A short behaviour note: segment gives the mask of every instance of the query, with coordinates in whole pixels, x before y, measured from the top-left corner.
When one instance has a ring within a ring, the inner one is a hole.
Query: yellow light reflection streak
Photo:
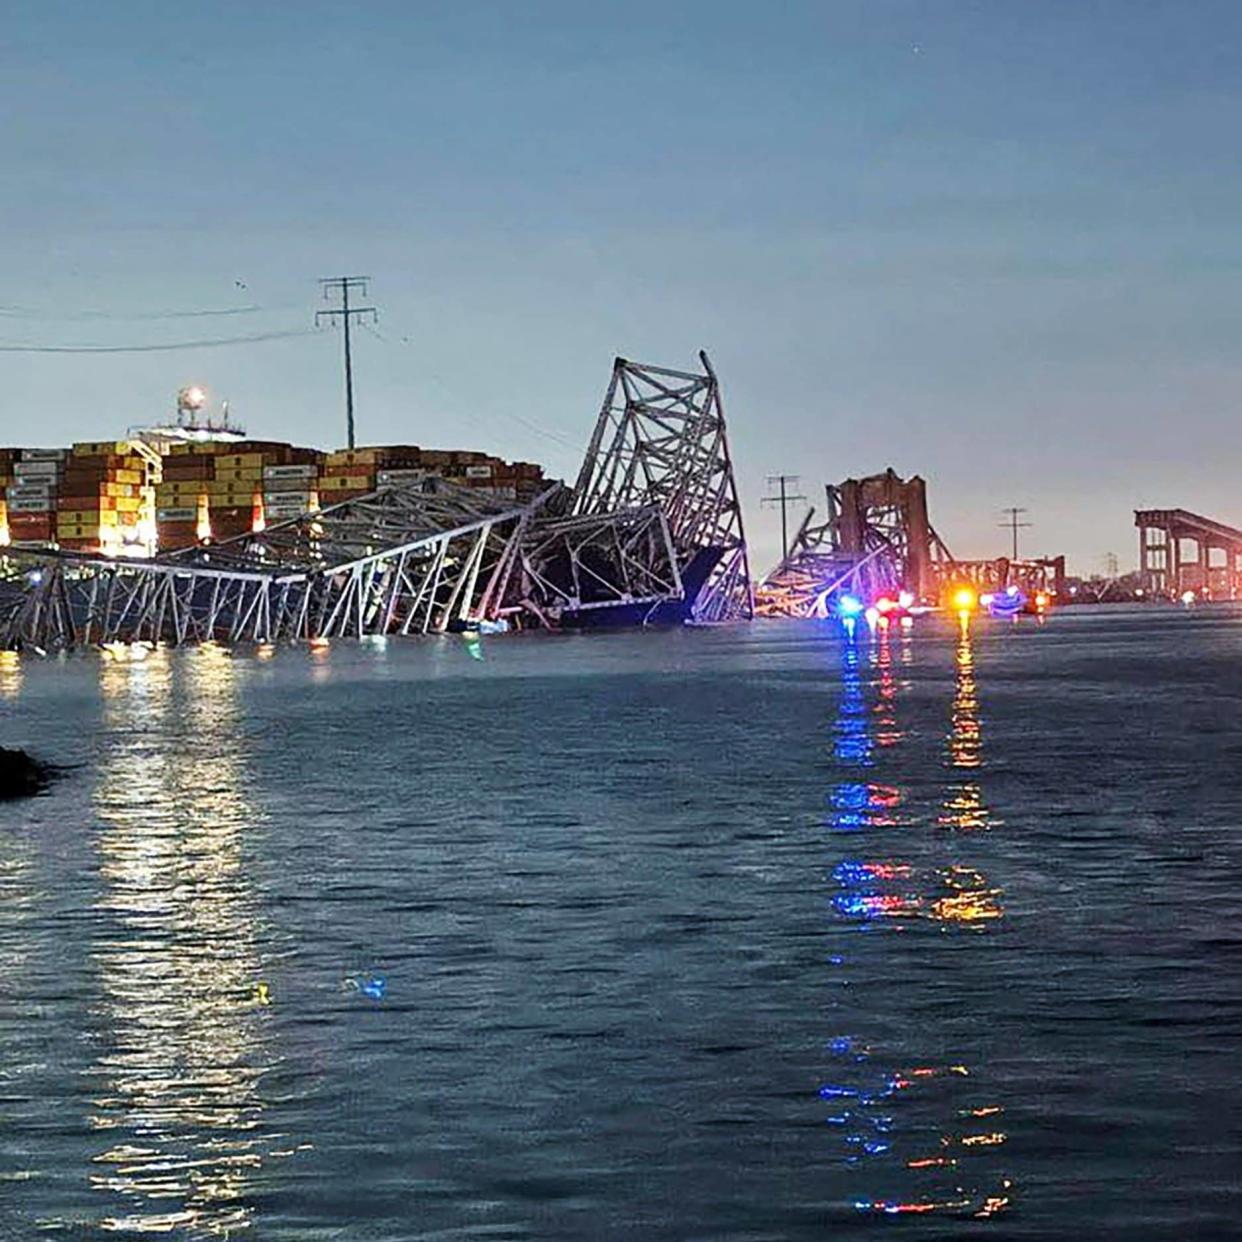
[[[951,892],[932,903],[931,918],[946,923],[970,924],[1002,918],[1003,912],[1000,902],[1001,888],[989,887],[984,876],[975,869],[960,865],[955,865],[940,871],[940,877]]]
[[[17,698],[20,692],[24,676],[20,658],[16,651],[0,651],[0,698],[13,699]]]
[[[95,800],[103,829],[98,840],[102,921],[116,932],[91,946],[102,992],[103,1048],[92,1072],[101,1082],[90,1124],[107,1137],[108,1146],[95,1156],[94,1188],[124,1201],[124,1210],[98,1222],[104,1231],[145,1233],[189,1230],[201,1236],[226,1236],[253,1223],[247,1189],[263,1158],[264,1141],[258,1080],[271,1063],[261,1012],[247,1002],[259,969],[256,898],[244,868],[243,839],[256,817],[246,797],[235,666],[226,652],[208,646],[191,653],[156,649],[142,663],[99,662],[109,744]]]
[[[952,768],[966,773],[982,767],[983,736],[979,715],[979,704],[969,617],[963,616],[960,621],[955,657],[956,671],[955,692],[951,716],[952,726],[949,738],[949,761]],[[987,829],[991,827],[990,815],[983,802],[981,786],[977,778],[969,777],[950,786],[939,819],[941,826],[964,830]]]

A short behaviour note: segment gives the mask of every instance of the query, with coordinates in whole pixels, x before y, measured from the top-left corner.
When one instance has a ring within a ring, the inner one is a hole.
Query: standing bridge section
[[[1135,511],[1135,525],[1139,533],[1139,565],[1142,589],[1150,596],[1178,597],[1188,591],[1208,599],[1235,599],[1242,595],[1242,530],[1183,509],[1147,509]]]

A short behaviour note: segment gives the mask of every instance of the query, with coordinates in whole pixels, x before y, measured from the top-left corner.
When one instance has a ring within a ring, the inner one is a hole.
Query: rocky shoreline
[[[0,747],[0,800],[9,800],[36,795],[46,790],[54,775],[52,768],[36,759],[21,749],[11,749]]]

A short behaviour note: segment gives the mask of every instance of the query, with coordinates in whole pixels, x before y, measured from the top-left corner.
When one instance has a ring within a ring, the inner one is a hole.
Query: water
[[[422,642],[315,650],[154,652],[146,661],[0,662],[0,740],[76,766],[45,799],[0,806],[0,1238],[513,1239],[818,1239],[826,1237],[1203,1238],[1237,1236],[1237,1047],[1242,1028],[1239,736],[1242,617],[1227,610],[1063,611],[1042,627],[978,622],[968,634],[936,619],[850,645],[827,626],[769,623],[739,630]]]

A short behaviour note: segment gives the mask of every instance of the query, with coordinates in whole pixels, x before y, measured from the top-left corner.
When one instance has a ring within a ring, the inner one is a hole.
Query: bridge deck
[[[1221,543],[1242,546],[1242,530],[1227,525],[1183,509],[1135,510],[1135,526],[1141,529],[1146,528],[1168,529],[1188,538],[1201,536]]]

